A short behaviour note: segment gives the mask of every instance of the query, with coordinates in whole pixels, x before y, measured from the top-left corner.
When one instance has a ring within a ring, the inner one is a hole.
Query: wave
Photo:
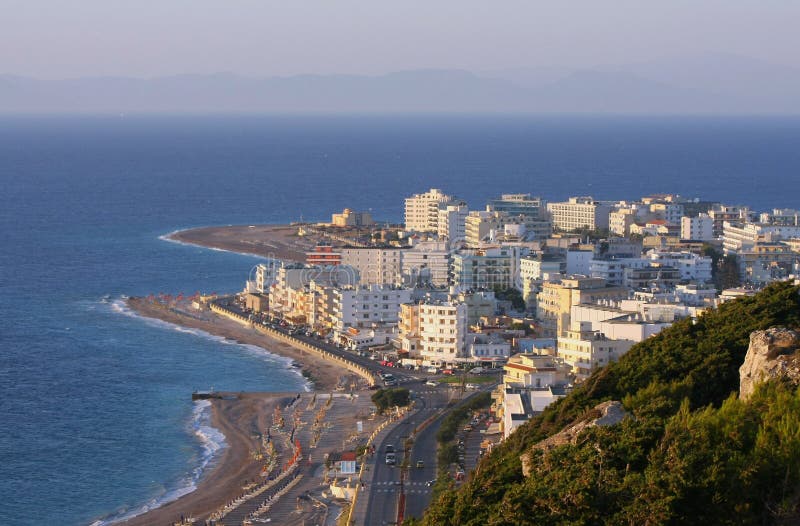
[[[225,249],[180,240],[170,237],[176,234],[190,229],[179,229],[157,237],[158,239],[164,241],[181,245],[193,247],[197,247],[218,252],[223,252],[261,259],[269,259],[259,255],[247,252],[243,252]]]
[[[189,430],[200,444],[199,463],[193,470],[177,482],[174,488],[154,497],[147,502],[133,509],[120,511],[103,518],[95,520],[89,526],[106,526],[125,521],[158,508],[196,490],[198,482],[207,469],[214,466],[219,457],[221,452],[227,445],[224,434],[211,425],[211,402],[206,400],[195,401],[189,425]]]
[[[225,345],[232,345],[240,347],[252,356],[258,357],[267,362],[282,365],[286,370],[298,375],[303,379],[303,387],[306,392],[311,390],[310,383],[302,376],[302,372],[297,367],[292,367],[293,359],[282,356],[260,346],[240,342],[221,336],[215,335],[200,329],[182,326],[174,323],[140,315],[128,306],[124,299],[120,298],[108,303],[112,311],[125,316],[141,320],[149,325],[160,328],[188,334]]]

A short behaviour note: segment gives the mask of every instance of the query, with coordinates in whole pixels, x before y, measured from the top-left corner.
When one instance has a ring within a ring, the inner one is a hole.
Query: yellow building
[[[561,336],[570,327],[571,306],[583,303],[596,303],[602,300],[616,300],[627,299],[629,289],[622,287],[609,287],[602,278],[582,277],[563,278],[560,282],[546,282],[542,284],[542,289],[537,295],[537,317],[540,323],[541,332],[539,336],[553,338]]]

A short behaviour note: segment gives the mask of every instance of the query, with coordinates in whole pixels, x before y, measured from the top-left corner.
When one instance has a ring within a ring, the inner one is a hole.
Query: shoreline
[[[154,524],[169,524],[180,521],[181,516],[203,519],[241,494],[244,481],[259,479],[261,465],[250,453],[258,448],[258,440],[251,434],[254,429],[267,429],[268,419],[278,405],[284,405],[297,393],[236,393],[236,399],[211,399],[211,426],[224,435],[226,445],[199,479],[194,490],[139,515],[123,520],[113,520],[113,524],[129,526],[146,526]],[[224,317],[205,311],[188,314],[142,298],[128,298],[125,303],[136,315],[184,327],[196,328],[214,336],[223,337],[241,344],[258,346],[267,352],[293,360],[302,366],[303,377],[310,383],[312,392],[333,392],[342,376],[354,374],[345,368],[330,361],[317,359],[314,355],[272,338]]]
[[[240,254],[292,262],[305,262],[306,252],[312,250],[317,240],[314,236],[302,237],[297,235],[298,227],[284,224],[273,224],[271,225],[239,225],[199,227],[179,230],[160,236],[165,240],[204,248],[227,251]]]
[[[211,399],[211,426],[224,435],[226,444],[219,456],[213,460],[213,466],[197,480],[195,489],[177,498],[129,519],[112,522],[127,526],[146,526],[154,524],[170,524],[180,521],[181,516],[200,519],[209,516],[223,505],[240,495],[245,482],[259,479],[261,466],[250,454],[258,447],[258,440],[246,431],[254,428],[265,429],[267,416],[276,406],[285,404],[294,394],[264,393],[236,393],[233,399]]]
[[[222,337],[240,344],[256,346],[269,353],[289,359],[301,365],[298,371],[311,385],[310,391],[320,391],[327,392],[335,390],[341,376],[354,374],[344,367],[330,361],[317,359],[313,354],[266,335],[227,318],[216,315],[208,311],[188,311],[188,305],[184,314],[180,308],[171,309],[161,304],[148,301],[144,298],[128,298],[125,303],[133,312],[140,316],[161,321],[183,327],[198,329],[214,336]]]

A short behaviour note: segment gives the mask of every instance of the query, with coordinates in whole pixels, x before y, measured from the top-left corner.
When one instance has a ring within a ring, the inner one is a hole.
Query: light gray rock
[[[800,333],[786,328],[779,327],[751,333],[749,347],[744,362],[740,368],[740,399],[747,400],[752,394],[756,385],[761,382],[780,377],[786,377],[796,384],[800,384]]]
[[[558,433],[549,437],[534,445],[531,449],[549,450],[562,445],[576,443],[580,434],[585,430],[595,426],[611,426],[619,423],[628,416],[622,405],[619,401],[609,401],[596,405],[592,412],[593,417],[575,424],[564,429]],[[531,463],[532,459],[530,453],[526,453],[520,456],[524,476],[529,476],[531,469]]]

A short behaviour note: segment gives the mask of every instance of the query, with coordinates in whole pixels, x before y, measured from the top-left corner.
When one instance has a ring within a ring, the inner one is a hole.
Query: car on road
[[[428,386],[434,387],[438,386],[438,382],[437,382],[434,380],[428,380],[424,383]]]
[[[434,479],[426,482],[426,486],[431,487],[429,486],[433,486],[436,482],[436,480]]]
[[[385,463],[388,465],[395,465],[396,463],[396,457],[395,453],[387,453],[385,457]]]
[[[419,460],[416,462],[416,466],[419,470],[420,469],[424,468],[425,465],[423,460]]]
[[[393,445],[391,444],[387,444],[385,447],[385,453],[394,453],[395,451],[395,449]]]

